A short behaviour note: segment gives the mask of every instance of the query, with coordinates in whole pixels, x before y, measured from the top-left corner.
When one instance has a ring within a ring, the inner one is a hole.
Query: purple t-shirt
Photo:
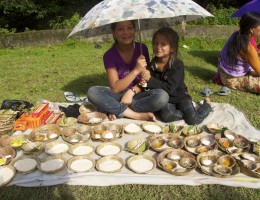
[[[237,59],[238,62],[237,63],[235,66],[232,66],[232,65],[228,63],[227,58],[227,46],[228,44],[231,40],[236,34],[236,33],[237,32],[233,33],[226,43],[221,51],[221,59],[219,63],[219,68],[225,73],[233,77],[238,77],[243,76],[248,73],[248,72],[252,70],[251,66],[244,60],[238,56]]]
[[[135,47],[132,59],[130,64],[125,63],[114,45],[104,54],[103,58],[104,66],[106,69],[109,68],[115,68],[115,66],[118,73],[119,79],[121,79],[128,75],[131,70],[133,70],[136,64],[137,57],[138,58],[141,54],[141,48],[139,47],[142,47],[142,53],[145,57],[148,65],[150,61],[149,57],[148,48],[143,44],[141,45],[140,43],[136,42],[135,43]],[[135,85],[139,82],[140,78],[138,75],[133,82],[127,87],[130,88]]]

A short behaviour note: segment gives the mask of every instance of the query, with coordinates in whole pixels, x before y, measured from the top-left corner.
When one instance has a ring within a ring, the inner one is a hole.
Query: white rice
[[[14,167],[17,168],[15,169],[21,172],[27,172],[31,170],[35,169],[35,168],[37,165],[37,163],[35,159],[29,158],[26,158],[19,160],[16,162],[15,161]]]
[[[76,160],[72,162],[70,167],[71,167],[72,170],[78,172],[82,172],[90,170],[93,166],[93,162],[91,160],[85,159],[78,159],[80,160]]]

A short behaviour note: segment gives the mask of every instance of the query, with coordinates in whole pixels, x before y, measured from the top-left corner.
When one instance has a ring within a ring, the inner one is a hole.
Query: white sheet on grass
[[[260,188],[260,179],[250,177],[240,173],[234,176],[231,176],[227,178],[217,178],[203,174],[198,171],[193,171],[189,174],[184,176],[175,176],[167,173],[158,168],[155,169],[147,174],[137,174],[131,171],[125,166],[120,172],[108,174],[100,172],[95,169],[90,172],[82,173],[73,173],[66,168],[58,173],[52,174],[45,174],[38,170],[32,173],[24,175],[17,173],[14,179],[10,183],[9,185],[14,185],[28,187],[35,187],[62,184],[77,185],[100,186],[118,185],[127,184],[138,184],[161,185],[190,185],[213,184],[218,184],[237,187]],[[240,111],[228,104],[212,103],[214,109],[201,125],[205,125],[211,123],[219,123],[224,125],[236,133],[244,136],[250,140],[256,140],[260,141],[260,131],[254,128]],[[124,134],[123,137],[115,141],[124,146],[128,140],[148,137],[148,134],[144,133],[136,136]],[[124,119],[116,119],[113,123],[120,124],[134,122],[141,125],[144,122],[122,118]],[[134,154],[132,154],[122,150],[118,155],[126,160]],[[158,154],[149,149],[145,154],[155,156]],[[89,141],[89,143],[95,146],[95,147],[102,143],[98,142]],[[97,160],[99,156],[94,153],[90,156]],[[185,125],[184,121],[177,121],[177,124]],[[68,159],[72,156],[68,154],[64,156]],[[42,157],[48,156],[44,153],[39,156]],[[107,119],[104,123],[110,123]]]

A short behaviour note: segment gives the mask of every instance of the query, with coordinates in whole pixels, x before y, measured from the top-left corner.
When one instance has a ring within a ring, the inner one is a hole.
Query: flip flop
[[[85,103],[89,102],[87,97],[79,97],[80,101],[85,102]]]
[[[223,96],[229,95],[231,92],[231,90],[227,87],[223,86],[217,94]]]
[[[209,96],[214,93],[213,92],[212,90],[208,88],[205,88],[199,93],[203,96]]]
[[[79,102],[81,99],[78,97],[76,96],[78,95],[71,92],[64,92],[65,99],[69,102]]]

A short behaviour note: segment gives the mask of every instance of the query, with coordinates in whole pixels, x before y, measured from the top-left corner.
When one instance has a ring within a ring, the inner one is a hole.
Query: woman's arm
[[[254,76],[260,76],[260,61],[257,53],[255,49],[252,45],[248,45],[248,52],[247,59],[246,59],[248,63],[253,69],[255,73],[254,72]]]

